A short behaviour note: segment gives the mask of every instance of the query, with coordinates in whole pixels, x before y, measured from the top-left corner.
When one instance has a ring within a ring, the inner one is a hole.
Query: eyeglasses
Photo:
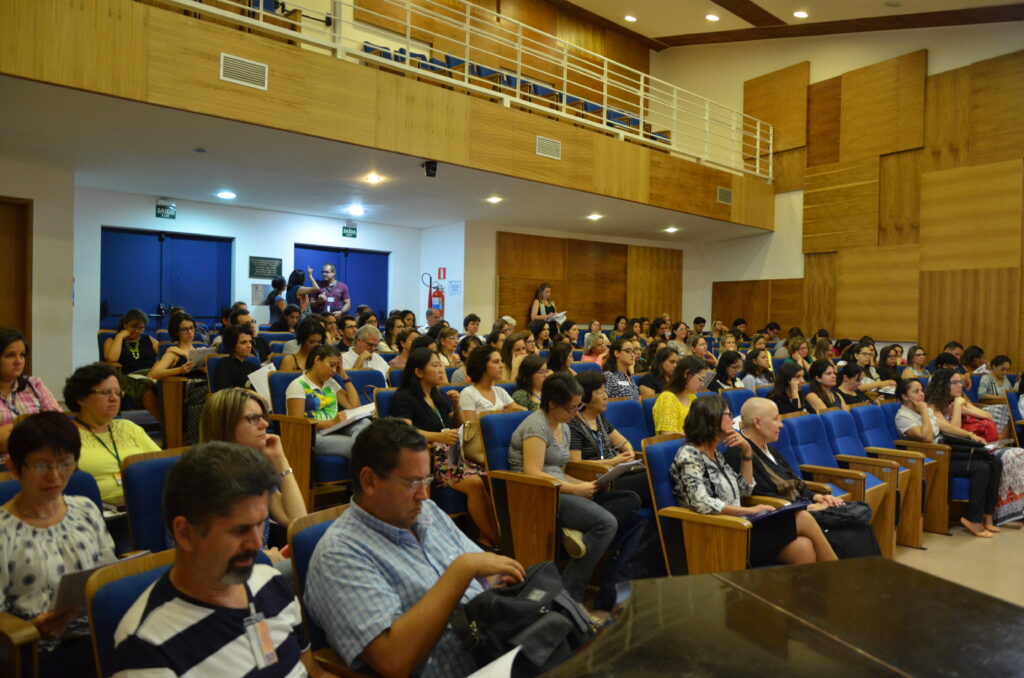
[[[44,475],[49,473],[56,469],[61,474],[67,474],[73,472],[77,466],[77,462],[73,461],[68,461],[64,462],[60,462],[56,465],[47,463],[26,464],[24,467],[40,475]]]
[[[95,389],[90,391],[90,393],[97,394],[107,398],[113,397],[117,398],[121,398],[124,394],[122,390],[116,389]]]
[[[573,415],[577,414],[581,407],[580,403],[572,406],[568,406],[560,405],[559,407],[568,413],[568,414]]]
[[[633,348],[623,348],[619,351],[622,353],[632,354],[636,354],[637,350]]]
[[[251,413],[249,414],[243,415],[241,419],[247,423],[253,426],[258,426],[260,421],[268,421],[267,417],[262,414]]]
[[[196,328],[194,327],[180,327],[179,329],[179,333],[182,332],[194,332]]]
[[[434,480],[433,475],[411,480],[390,474],[381,474],[385,477],[389,477],[397,481],[412,493],[421,488],[429,488]]]
[[[377,342],[372,342],[366,341],[368,342],[365,342],[368,348],[372,351],[378,350],[377,349],[379,345],[379,341]]]

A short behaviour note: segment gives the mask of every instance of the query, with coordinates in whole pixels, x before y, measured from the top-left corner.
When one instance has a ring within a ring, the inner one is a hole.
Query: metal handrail
[[[172,5],[238,22],[253,30],[326,51],[339,58],[358,63],[369,63],[482,94],[502,103],[530,109],[681,156],[736,172],[772,180],[773,129],[770,124],[482,7],[460,0],[329,0],[330,11],[291,2],[275,2],[278,12],[266,12],[263,1],[235,0],[149,0],[157,4]]]

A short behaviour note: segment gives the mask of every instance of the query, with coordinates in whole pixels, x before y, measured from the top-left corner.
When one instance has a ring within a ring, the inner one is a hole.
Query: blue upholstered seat
[[[156,552],[167,548],[165,528],[162,511],[162,497],[167,475],[170,469],[178,460],[180,456],[154,458],[126,465],[123,472],[124,494],[132,536],[134,550],[148,550]]]
[[[644,421],[643,407],[639,401],[628,399],[609,402],[605,415],[616,430],[629,441],[633,449],[639,451],[641,447],[641,441],[648,436],[647,427]]]

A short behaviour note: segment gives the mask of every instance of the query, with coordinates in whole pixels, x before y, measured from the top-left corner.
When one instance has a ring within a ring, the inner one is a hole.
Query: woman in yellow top
[[[158,451],[159,447],[139,426],[129,420],[116,418],[120,410],[122,393],[120,381],[112,368],[99,363],[78,368],[66,381],[63,392],[65,404],[75,415],[82,443],[78,467],[94,476],[104,502],[122,504],[121,464],[124,459],[135,454]]]
[[[656,434],[671,432],[683,433],[683,425],[692,403],[697,397],[696,393],[704,388],[704,381],[709,372],[707,364],[693,355],[680,359],[671,378],[664,391],[656,398],[653,410],[653,415]]]

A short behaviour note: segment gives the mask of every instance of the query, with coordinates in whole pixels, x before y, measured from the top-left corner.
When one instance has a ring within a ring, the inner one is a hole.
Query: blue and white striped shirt
[[[425,595],[459,555],[480,550],[433,501],[425,500],[412,533],[379,520],[361,508],[355,501],[325,532],[311,558],[304,595],[307,611],[326,634],[330,644],[356,672],[366,665],[359,658],[364,649]],[[477,668],[471,656],[463,651],[454,632],[447,628],[424,664],[412,673],[421,678],[464,677]],[[483,591],[481,584],[474,579],[461,599],[464,604]]]

